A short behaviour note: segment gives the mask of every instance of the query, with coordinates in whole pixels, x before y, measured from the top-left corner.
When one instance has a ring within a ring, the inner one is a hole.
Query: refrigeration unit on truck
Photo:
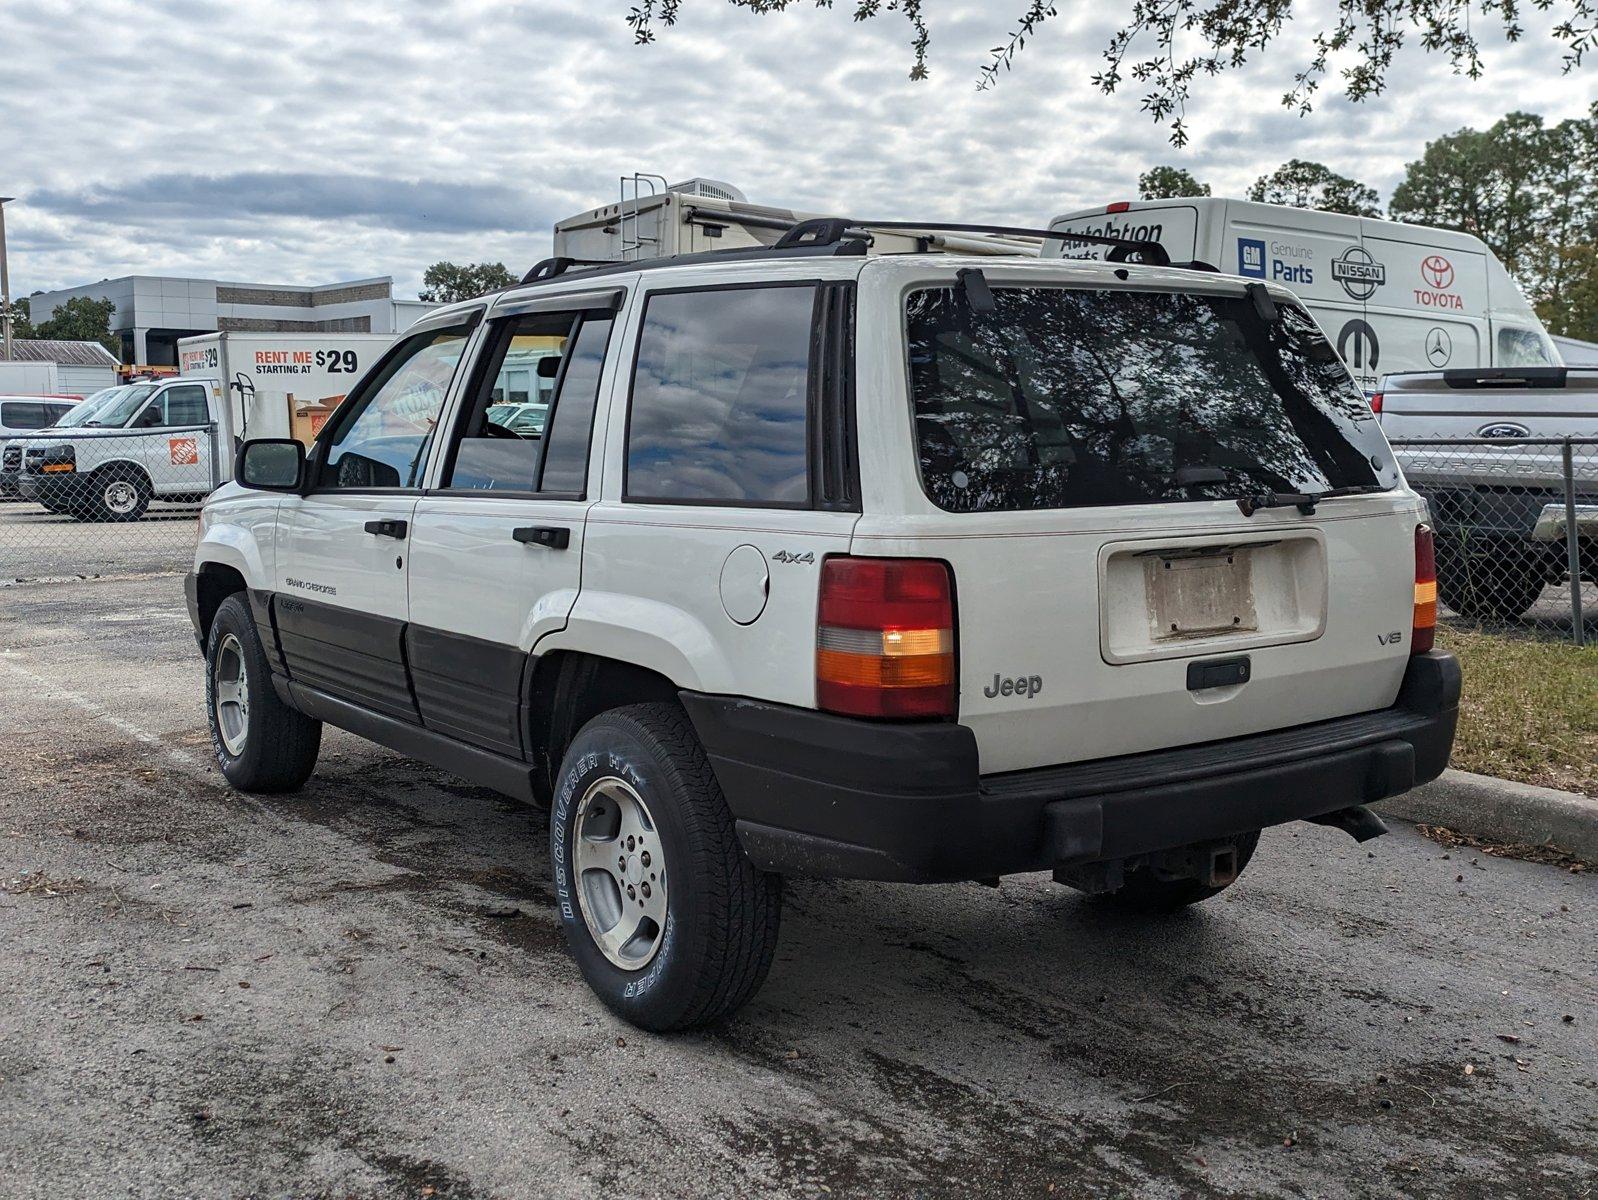
[[[179,376],[134,382],[100,393],[45,431],[9,440],[0,453],[0,473],[14,476],[19,497],[80,520],[129,521],[141,519],[153,501],[195,503],[232,477],[235,446],[246,437],[293,437],[308,444],[343,396],[395,340],[393,335],[212,333],[179,341]]]
[[[554,257],[590,264],[663,258],[717,250],[771,248],[799,222],[828,215],[750,203],[743,192],[729,183],[699,178],[669,184],[663,176],[635,175],[621,177],[618,201],[557,221],[554,231]],[[1038,255],[1042,238],[934,229],[892,228],[870,223],[867,253],[911,253],[934,250],[971,254]]]
[[[1224,273],[1284,285],[1303,300],[1365,391],[1372,392],[1383,375],[1399,371],[1559,365],[1559,352],[1505,268],[1481,240],[1465,233],[1335,213],[1221,198],[1199,197],[1112,204],[1056,217],[1050,228],[1160,242],[1174,261],[1200,263]],[[1101,258],[1103,247],[1051,243],[1044,253],[1074,258]]]

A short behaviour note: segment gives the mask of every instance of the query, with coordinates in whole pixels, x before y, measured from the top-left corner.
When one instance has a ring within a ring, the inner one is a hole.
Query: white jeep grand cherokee
[[[775,949],[784,874],[935,883],[1040,871],[1125,908],[1167,910],[1216,894],[1245,867],[1263,827],[1308,819],[1372,837],[1383,825],[1364,805],[1438,776],[1450,754],[1460,687],[1456,660],[1431,649],[1435,610],[1430,533],[1367,404],[1314,322],[1286,290],[1164,264],[867,254],[850,226],[804,224],[774,247],[582,270],[546,263],[522,285],[436,313],[410,331],[353,391],[312,445],[254,440],[241,448],[236,479],[206,503],[188,603],[206,657],[211,731],[223,773],[247,792],[290,791],[311,775],[326,721],[515,797],[549,803],[551,868],[570,947],[594,991],[624,1019],[657,1031],[703,1024],[735,1011],[759,988]],[[557,355],[546,423],[509,429],[491,419],[506,363]]]

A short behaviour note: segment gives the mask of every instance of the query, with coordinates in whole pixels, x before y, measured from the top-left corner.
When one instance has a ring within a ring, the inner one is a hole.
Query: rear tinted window
[[[808,502],[807,417],[815,287],[803,285],[656,294],[649,299],[636,360],[628,437],[626,489],[628,499],[798,506]]]
[[[1263,321],[1248,299],[1155,292],[995,287],[996,312],[973,312],[962,288],[916,290],[907,301],[910,378],[923,485],[939,507],[959,512],[1223,499],[1261,491],[1308,491],[1394,481],[1391,472],[1379,479],[1371,455],[1386,469],[1392,461],[1368,406],[1312,319],[1300,309],[1282,307],[1280,321]],[[1224,472],[1226,482],[1178,483],[1177,471],[1185,467]]]
[[[37,429],[50,425],[60,414],[61,410],[36,402],[23,402],[19,401],[0,404],[0,426],[11,429]]]

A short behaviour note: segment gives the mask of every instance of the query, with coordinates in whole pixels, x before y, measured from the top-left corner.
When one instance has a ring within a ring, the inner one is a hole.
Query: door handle
[[[387,519],[367,521],[364,526],[365,532],[378,536],[394,538],[402,540],[406,538],[408,531],[408,524],[405,520]]]
[[[535,526],[515,528],[512,532],[513,538],[520,543],[530,545],[538,545],[557,550],[567,548],[570,543],[570,529],[565,527]]]

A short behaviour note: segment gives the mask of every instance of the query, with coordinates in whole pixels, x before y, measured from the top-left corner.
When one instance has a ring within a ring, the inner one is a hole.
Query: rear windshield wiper
[[[1246,517],[1264,509],[1288,507],[1296,507],[1302,514],[1312,515],[1321,501],[1343,497],[1377,493],[1391,490],[1383,484],[1339,487],[1316,493],[1285,493],[1266,490],[1249,496],[1238,498],[1236,502],[1242,514]]]

